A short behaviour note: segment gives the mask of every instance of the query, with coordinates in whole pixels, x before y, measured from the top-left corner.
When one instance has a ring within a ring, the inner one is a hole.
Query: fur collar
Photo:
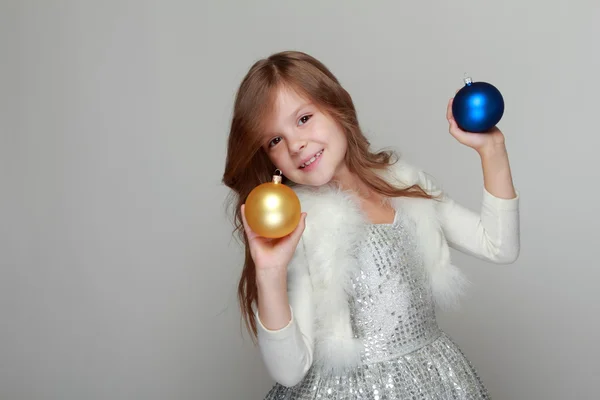
[[[350,278],[358,269],[357,261],[353,256],[362,239],[367,220],[351,194],[331,186],[318,187],[293,186],[301,202],[303,211],[307,212],[306,226],[299,246],[289,265],[288,290],[294,294],[289,296],[292,308],[303,307],[299,301],[303,290],[310,290],[313,320],[306,324],[311,327],[314,340],[314,363],[327,373],[342,374],[346,369],[359,363],[363,345],[360,339],[354,338],[351,326],[349,304]],[[431,284],[436,304],[442,307],[453,306],[466,283],[460,271],[451,264],[449,249],[437,217],[437,200],[406,198],[395,198],[390,200],[395,210],[416,222],[419,247]],[[424,173],[400,160],[382,175],[388,181],[402,187],[418,184],[430,194],[441,193]],[[304,286],[300,279],[294,279],[298,271],[307,268],[310,278],[310,287]]]

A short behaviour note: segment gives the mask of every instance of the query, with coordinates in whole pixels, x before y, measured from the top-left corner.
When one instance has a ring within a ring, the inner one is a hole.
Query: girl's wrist
[[[259,292],[266,289],[266,290],[271,291],[275,288],[287,288],[287,270],[284,268],[272,267],[274,268],[262,269],[257,269],[255,281]]]
[[[501,158],[507,158],[507,150],[504,142],[495,143],[493,142],[477,150],[478,153],[483,160],[491,160]]]
[[[273,330],[279,330],[286,326],[291,320],[291,314],[287,289],[287,278],[285,269],[272,269],[274,270],[257,271],[256,281],[257,285],[257,302],[258,310],[261,322],[266,329]]]
[[[498,143],[479,150],[483,172],[484,184],[487,191],[495,197],[509,199],[516,197],[516,192],[513,184],[511,170],[507,150],[503,143]]]

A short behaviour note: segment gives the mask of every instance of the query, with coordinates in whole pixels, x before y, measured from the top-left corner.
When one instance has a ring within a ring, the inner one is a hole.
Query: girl
[[[488,393],[468,360],[436,323],[435,306],[453,306],[466,281],[450,259],[450,247],[494,263],[513,263],[519,254],[518,196],[514,189],[503,134],[496,128],[486,135],[460,131],[451,115],[451,99],[446,110],[450,133],[461,143],[474,149],[481,157],[484,182],[482,208],[478,215],[455,203],[422,171],[387,152],[372,152],[359,126],[352,98],[323,64],[303,52],[281,52],[255,63],[242,81],[235,102],[223,182],[237,195],[236,226],[244,240],[246,258],[238,290],[243,318],[257,341],[265,366],[276,383],[264,399],[487,399]],[[278,168],[300,199],[303,211],[298,228],[287,237],[273,241],[258,236],[245,223],[244,202],[251,189],[269,180]]]

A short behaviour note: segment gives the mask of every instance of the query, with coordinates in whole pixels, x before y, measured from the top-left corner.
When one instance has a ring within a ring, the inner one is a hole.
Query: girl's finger
[[[455,138],[459,138],[464,135],[464,133],[458,126],[456,122],[457,121],[451,120],[449,122],[449,131]]]
[[[305,222],[307,214],[308,213],[304,212],[301,214],[301,218],[298,225],[293,232],[292,235],[297,242],[304,231],[305,227]]]
[[[249,238],[254,236],[254,232],[252,230],[249,226],[245,215],[245,205],[244,203],[241,207],[241,213],[243,225],[245,230],[246,234]]]
[[[446,117],[448,121],[449,121],[453,120],[453,116],[452,109],[453,98],[451,98],[448,103],[447,108],[447,112]]]

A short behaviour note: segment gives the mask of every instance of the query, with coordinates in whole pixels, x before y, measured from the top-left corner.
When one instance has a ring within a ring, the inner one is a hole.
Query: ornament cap
[[[274,183],[278,184],[282,182],[282,173],[278,168],[277,170],[276,168],[275,173],[273,176],[273,183]]]
[[[463,80],[465,84],[465,85],[470,86],[472,82],[472,79],[465,71]]]

